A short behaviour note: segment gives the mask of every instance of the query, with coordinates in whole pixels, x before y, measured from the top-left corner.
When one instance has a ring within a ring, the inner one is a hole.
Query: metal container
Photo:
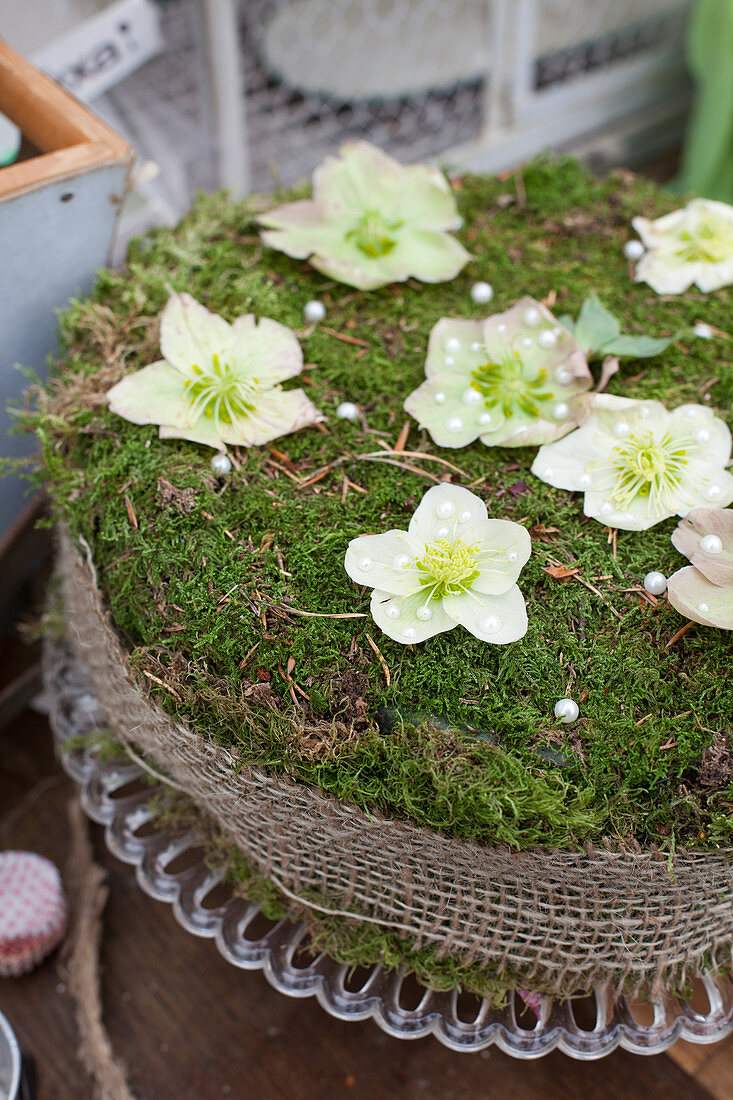
[[[21,1055],[17,1040],[6,1018],[0,1012],[0,1100],[18,1100],[21,1074]]]

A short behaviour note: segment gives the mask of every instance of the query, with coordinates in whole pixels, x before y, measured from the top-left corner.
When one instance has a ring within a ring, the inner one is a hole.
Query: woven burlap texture
[[[349,916],[344,919],[375,922],[411,939],[416,947],[429,945],[466,963],[479,964],[541,992],[565,996],[608,981],[615,991],[647,989],[656,996],[687,977],[730,964],[733,939],[733,865],[727,853],[686,852],[676,855],[673,878],[659,853],[536,850],[519,853],[450,838],[418,826],[363,811],[280,776],[274,777],[254,768],[238,768],[229,753],[167,715],[139,690],[105,608],[87,547],[77,548],[62,531],[59,538],[59,567],[70,641],[84,664],[116,736],[160,769],[217,823],[258,870],[305,907]],[[314,904],[314,893],[328,904]]]

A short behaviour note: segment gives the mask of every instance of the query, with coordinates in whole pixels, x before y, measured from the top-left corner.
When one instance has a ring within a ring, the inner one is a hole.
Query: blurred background
[[[697,116],[713,83],[712,107],[703,111],[703,139],[695,134],[697,175],[685,167],[685,182],[708,192],[719,184],[733,192],[733,173],[721,180],[720,153],[731,155],[730,91],[733,81],[732,0],[440,0],[114,0],[25,0],[4,6],[0,31],[7,41],[88,104],[133,143],[144,170],[124,211],[121,239],[157,223],[176,221],[199,188],[229,187],[236,194],[290,184],[306,175],[343,140],[363,136],[405,160],[438,157],[457,166],[500,172],[549,147],[576,151],[600,170],[620,164],[634,167],[658,161],[671,166],[688,129],[694,76],[698,76]]]

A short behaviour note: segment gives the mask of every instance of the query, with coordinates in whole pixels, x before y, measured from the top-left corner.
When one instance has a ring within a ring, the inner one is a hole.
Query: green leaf
[[[643,335],[619,335],[604,345],[601,349],[603,353],[621,357],[642,358],[652,357],[661,353],[673,342],[673,338],[655,338]]]
[[[609,311],[604,308],[597,297],[593,295],[583,302],[575,327],[575,338],[583,349],[588,352],[595,352],[605,348],[608,343],[620,335],[621,328],[619,322]]]
[[[557,318],[557,323],[566,329],[571,335],[575,335],[575,323],[570,314],[564,314]]]

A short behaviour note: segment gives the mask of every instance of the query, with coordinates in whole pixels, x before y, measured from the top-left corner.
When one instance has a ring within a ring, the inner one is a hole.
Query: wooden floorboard
[[[100,828],[94,827],[96,856],[109,873],[110,895],[105,916],[103,947],[104,1017],[115,1052],[126,1064],[137,1100],[211,1100],[222,1097],[264,1100],[329,1100],[354,1097],[364,1100],[509,1100],[515,1098],[554,1100],[721,1100],[733,1096],[733,1065],[726,1047],[700,1048],[705,1058],[640,1057],[620,1050],[600,1062],[579,1063],[557,1053],[533,1062],[519,1062],[495,1050],[470,1055],[451,1053],[432,1038],[408,1042],[388,1038],[372,1023],[345,1023],[331,1019],[312,998],[298,1002],[273,991],[261,973],[240,971],[222,960],[212,943],[195,938],[178,927],[170,908],[143,895],[131,870],[106,852]],[[68,846],[67,805],[77,788],[64,777],[52,755],[50,734],[43,718],[28,712],[0,733],[0,848],[27,847],[53,858],[63,867]],[[12,1022],[24,1049],[35,1057],[38,1073],[38,1100],[92,1100],[92,1088],[77,1059],[73,1006],[55,957],[24,979],[0,980],[0,1007]]]

